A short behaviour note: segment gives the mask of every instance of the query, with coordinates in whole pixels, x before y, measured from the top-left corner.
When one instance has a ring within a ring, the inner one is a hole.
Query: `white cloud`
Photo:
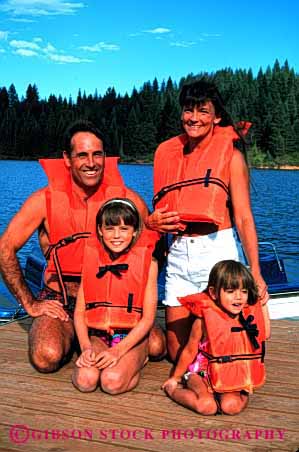
[[[202,36],[209,38],[210,37],[221,37],[221,34],[217,33],[202,33]]]
[[[9,33],[10,32],[5,31],[1,31],[0,29],[0,40],[7,40]]]
[[[21,49],[25,49],[40,50],[40,46],[34,42],[27,41],[23,40],[13,40],[9,42],[10,46],[16,48]]]
[[[131,33],[130,32],[129,37],[136,37],[142,35],[142,33],[141,32],[137,32],[135,33]]]
[[[73,63],[92,62],[92,60],[79,58],[80,57],[76,57],[69,55],[63,55],[53,54],[49,54],[48,57],[51,60],[61,64],[66,63]]]
[[[171,30],[167,28],[162,27],[158,27],[153,29],[148,30],[144,30],[145,33],[160,34],[162,34],[171,32]]]
[[[19,23],[34,23],[37,21],[35,20],[23,18],[10,18],[11,21]]]
[[[33,41],[17,40],[13,40],[9,42],[10,46],[14,49],[13,53],[23,57],[37,57],[51,61],[59,64],[72,63],[81,63],[92,62],[93,60],[82,58],[76,56],[70,55],[66,55],[61,51],[57,50],[51,43],[47,43],[47,45],[38,45],[37,41],[39,44],[43,42],[42,38],[33,38]]]
[[[170,45],[173,46],[177,47],[188,48],[193,46],[197,43],[193,41],[189,42],[185,41],[177,41],[175,42],[171,42]]]
[[[2,53],[2,54],[6,52],[4,49],[0,48],[0,53]]]
[[[32,50],[27,50],[29,49],[20,48],[22,49],[18,49],[13,53],[20,55],[20,56],[29,57],[38,56],[38,53]]]
[[[120,49],[120,47],[118,45],[114,44],[108,44],[104,42],[100,42],[90,46],[80,46],[79,48],[82,50],[93,52],[102,52],[103,50],[112,51],[119,51]]]
[[[4,0],[0,6],[0,10],[9,14],[15,17],[22,16],[42,16],[65,15],[72,15],[76,13],[81,8],[85,7],[85,4],[81,2],[60,0]]]
[[[52,53],[57,51],[55,47],[50,43],[48,43],[47,46],[42,49],[43,52],[49,54],[47,53]]]

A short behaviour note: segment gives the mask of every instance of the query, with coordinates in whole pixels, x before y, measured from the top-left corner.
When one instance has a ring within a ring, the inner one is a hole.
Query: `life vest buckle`
[[[222,363],[232,362],[232,356],[228,355],[226,356],[222,356],[217,359],[217,362]]]
[[[72,235],[70,236],[65,237],[60,241],[63,246],[66,245],[75,241],[75,239]]]

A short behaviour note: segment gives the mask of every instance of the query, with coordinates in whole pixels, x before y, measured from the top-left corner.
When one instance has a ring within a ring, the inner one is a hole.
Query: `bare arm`
[[[165,206],[161,208],[157,208],[153,213],[148,216],[145,222],[148,228],[158,232],[165,233],[171,233],[175,234],[179,231],[185,231],[186,225],[180,222],[180,218],[178,212],[172,211],[168,211],[168,205]]]
[[[270,320],[268,306],[269,305],[265,304],[262,307],[262,311],[264,319],[265,325],[265,336],[266,340],[270,338],[271,332]]]
[[[122,341],[114,347],[106,351],[100,353],[97,357],[98,362],[97,367],[102,369],[108,366],[112,366],[116,364],[120,358],[147,336],[154,323],[157,305],[157,287],[158,265],[156,260],[152,259],[147,283],[145,291],[142,317],[138,323]]]
[[[255,224],[251,207],[249,187],[249,176],[247,166],[243,156],[240,151],[235,150],[232,159],[230,169],[230,190],[235,222],[251,270],[259,289],[259,293],[262,304],[266,303],[269,297],[266,284],[261,274],[260,269],[258,251],[258,242]]]
[[[203,320],[197,317],[193,324],[188,341],[182,352],[180,356],[177,364],[173,373],[173,376],[166,380],[166,381],[162,386],[162,388],[169,384],[176,386],[186,371],[188,367],[194,360],[198,352],[198,346],[202,338],[203,332],[202,324]]]
[[[92,344],[88,335],[88,329],[85,318],[85,310],[86,312],[84,294],[82,281],[78,291],[76,302],[74,314],[74,324],[76,333],[80,344],[81,354],[77,360],[75,364],[79,367],[92,367],[95,363],[95,359],[96,355],[92,348]]]
[[[44,189],[36,192],[27,199],[19,211],[11,221],[0,240],[0,268],[3,278],[9,289],[14,296],[22,305],[31,316],[36,317],[40,315],[45,314],[55,318],[59,317],[63,320],[67,320],[68,317],[58,301],[53,301],[50,303],[37,303],[32,293],[26,284],[17,256],[17,252],[28,240],[35,231],[44,223],[46,216],[46,206],[45,202]]]
[[[85,302],[82,281],[78,290],[74,314],[74,324],[76,333],[79,341],[80,346],[82,353],[86,349],[91,348],[91,343],[88,334],[88,328],[85,319]]]

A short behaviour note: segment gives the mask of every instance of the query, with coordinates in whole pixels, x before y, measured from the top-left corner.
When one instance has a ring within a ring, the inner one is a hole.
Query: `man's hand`
[[[179,231],[184,231],[187,226],[180,222],[180,217],[178,213],[174,211],[172,212],[167,211],[169,205],[165,205],[164,207],[156,209],[152,214],[147,217],[146,224],[148,228],[162,233],[176,233]]]
[[[57,318],[63,321],[69,321],[69,315],[65,311],[60,301],[54,300],[35,300],[26,308],[28,313],[32,317],[38,317],[44,315],[48,316],[52,318]]]

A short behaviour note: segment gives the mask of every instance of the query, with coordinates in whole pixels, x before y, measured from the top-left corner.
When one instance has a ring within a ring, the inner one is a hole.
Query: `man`
[[[116,164],[117,158],[105,159],[104,144],[102,134],[91,122],[80,120],[69,126],[65,136],[65,149],[63,153],[64,164],[59,160],[41,161],[49,179],[49,186],[39,190],[30,196],[9,224],[0,241],[0,270],[7,285],[14,296],[34,319],[29,334],[29,358],[35,368],[41,372],[51,372],[57,370],[69,356],[74,337],[74,329],[69,307],[74,302],[79,286],[85,239],[95,226],[95,216],[98,209],[104,201],[115,196],[124,196],[133,200],[144,219],[148,215],[148,210],[143,200],[133,191],[125,187]],[[37,229],[42,252],[48,256],[49,262],[44,276],[45,288],[37,299],[33,296],[24,279],[16,254]],[[162,342],[157,342],[162,338],[159,332],[154,331],[152,345],[155,354],[162,354]]]

